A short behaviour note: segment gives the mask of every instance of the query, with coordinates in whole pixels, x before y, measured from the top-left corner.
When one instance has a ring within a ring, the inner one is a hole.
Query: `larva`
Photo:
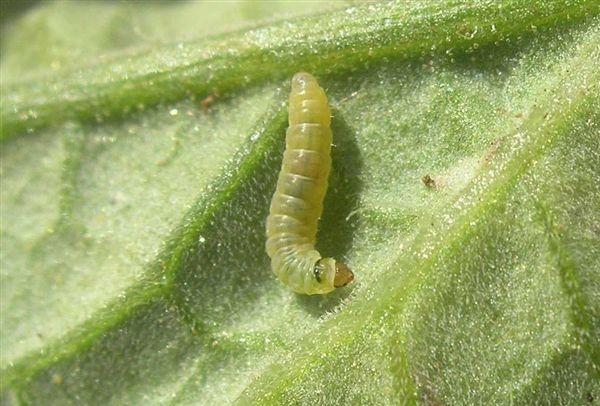
[[[331,114],[326,95],[313,76],[307,73],[299,72],[292,79],[292,86],[289,98],[289,125],[286,135],[286,146],[275,192],[272,199],[266,226],[266,250],[271,260],[272,269],[279,279],[297,293],[310,294],[322,294],[330,292],[336,288],[344,286],[353,280],[353,274],[346,265],[331,258],[322,258],[314,246],[316,239],[318,221],[323,209],[323,200],[326,192],[331,163],[330,151],[332,140],[332,133],[330,128]]]

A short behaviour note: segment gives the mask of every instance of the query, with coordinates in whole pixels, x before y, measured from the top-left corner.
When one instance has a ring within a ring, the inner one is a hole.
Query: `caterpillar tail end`
[[[339,288],[345,286],[354,280],[354,276],[353,272],[349,269],[347,265],[341,262],[336,261],[335,266],[334,287]]]
[[[292,79],[292,85],[300,85],[305,84],[309,82],[316,82],[316,79],[310,74],[306,72],[302,71],[295,74]]]

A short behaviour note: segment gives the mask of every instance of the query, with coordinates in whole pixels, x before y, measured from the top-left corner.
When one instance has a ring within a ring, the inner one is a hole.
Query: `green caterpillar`
[[[286,147],[276,189],[272,199],[266,226],[266,250],[271,260],[272,270],[282,282],[291,288],[294,292],[306,294],[324,294],[353,281],[353,274],[346,265],[331,258],[322,258],[314,246],[316,239],[318,221],[323,209],[323,200],[326,192],[331,163],[330,151],[332,140],[332,133],[330,127],[331,113],[325,93],[312,75],[301,71],[292,77],[292,86],[289,98],[289,125],[286,135]]]

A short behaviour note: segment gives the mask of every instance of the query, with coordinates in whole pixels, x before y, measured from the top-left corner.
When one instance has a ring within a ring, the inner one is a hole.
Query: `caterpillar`
[[[275,192],[272,199],[266,225],[266,250],[271,260],[272,270],[280,280],[295,292],[305,294],[325,294],[350,283],[354,277],[352,271],[343,263],[331,258],[322,258],[315,246],[318,222],[323,210],[323,200],[326,193],[331,163],[330,151],[332,142],[332,133],[330,127],[331,113],[325,93],[311,74],[301,72],[294,75],[291,82],[291,90],[289,98],[289,126],[286,133],[286,146]]]

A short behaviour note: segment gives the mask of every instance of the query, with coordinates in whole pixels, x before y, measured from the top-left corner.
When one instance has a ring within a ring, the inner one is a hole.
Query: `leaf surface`
[[[70,35],[86,23],[60,24],[62,18],[88,14],[82,7],[54,2],[31,10],[5,29],[2,66],[2,287],[2,401],[11,404],[253,404],[413,404],[584,404],[600,397],[600,185],[600,16],[596,1],[421,2],[413,1],[306,10],[293,5],[244,13],[230,26],[218,25],[235,6],[217,6],[200,27],[187,29],[165,21],[165,13],[188,21],[207,12],[200,3],[154,6],[138,14],[134,5],[93,4],[102,24],[82,38]],[[347,261],[358,277],[352,285],[325,297],[296,296],[272,276],[264,249],[264,223],[281,161],[287,116],[288,79],[299,69],[317,74],[333,106],[333,167],[317,244],[323,254]],[[46,46],[18,52],[18,38],[35,38],[41,26],[47,27]],[[134,15],[139,37],[122,34],[124,17]]]

